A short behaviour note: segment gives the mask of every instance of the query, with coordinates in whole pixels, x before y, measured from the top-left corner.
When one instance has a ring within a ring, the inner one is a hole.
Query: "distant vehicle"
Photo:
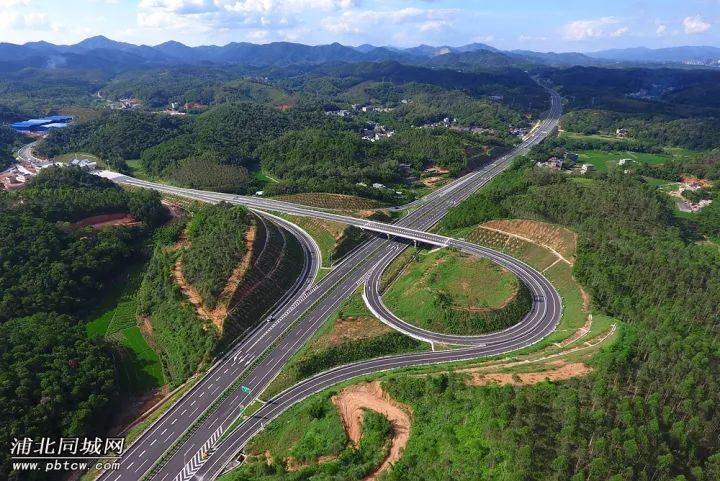
[[[206,460],[207,459],[209,455],[208,451],[202,451],[201,454],[201,458],[202,460]]]
[[[276,316],[272,315],[268,317],[267,322],[269,323],[274,321]]]

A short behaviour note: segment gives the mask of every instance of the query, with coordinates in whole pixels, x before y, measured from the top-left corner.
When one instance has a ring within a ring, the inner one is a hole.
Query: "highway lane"
[[[325,319],[367,277],[367,268],[355,269],[362,262],[367,263],[373,252],[380,263],[399,253],[404,245],[374,239],[356,251],[352,258],[342,264],[337,275],[335,269],[324,281],[333,281],[314,289],[306,299],[316,293],[320,298],[309,306],[297,304],[295,313],[305,312],[303,308],[312,307],[289,335],[283,339],[291,340],[282,342],[246,377],[252,391],[244,396],[231,394],[222,405],[235,406],[234,411],[216,410],[225,416],[225,421],[237,416],[237,405],[246,404],[277,374],[284,363],[314,332]],[[262,208],[328,219],[358,225],[357,222],[364,222],[360,226],[369,230],[401,235],[437,245],[449,245],[452,240],[399,225],[393,226],[324,213],[286,203],[263,199],[232,196],[144,183],[135,179],[116,177],[115,181],[152,188],[209,202],[227,201],[244,204],[254,208]],[[504,163],[537,141],[538,137],[533,137],[530,141],[524,142],[515,152],[496,161],[477,173],[466,176],[433,200],[407,216],[398,223],[427,228],[435,223],[447,209],[469,195],[477,189],[478,180],[486,181],[494,175],[493,169],[501,169]],[[195,433],[157,474],[156,479],[164,480],[174,473],[179,473],[178,479],[187,479],[194,475],[192,462],[200,453],[200,449],[216,436],[215,426],[223,426],[219,415],[207,418]],[[537,132],[543,135],[548,126],[544,122]],[[525,343],[532,342],[532,337],[528,337],[515,342]],[[466,355],[476,356],[481,354],[472,352]],[[347,278],[335,279],[343,274]],[[216,454],[209,459],[218,459]]]
[[[262,323],[244,337],[243,341],[228,350],[227,354],[220,358],[197,383],[192,390],[186,393],[129,447],[120,459],[120,469],[104,473],[99,479],[113,481],[123,479],[139,479],[173,442],[178,437],[208,408],[218,393],[246,370],[251,360],[260,355],[281,331],[287,327],[281,318],[271,324]],[[268,214],[262,213],[261,221],[274,223],[297,237],[303,247],[305,260],[303,272],[292,289],[281,300],[287,305],[292,304],[297,295],[301,295],[310,288],[320,266],[320,251],[315,241],[301,229],[292,223]]]

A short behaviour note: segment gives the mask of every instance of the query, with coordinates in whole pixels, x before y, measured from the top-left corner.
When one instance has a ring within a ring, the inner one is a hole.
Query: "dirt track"
[[[528,385],[540,383],[547,379],[554,381],[564,380],[590,373],[591,369],[583,363],[572,363],[566,364],[559,360],[562,365],[555,369],[545,371],[521,373],[514,374],[508,373],[484,373],[472,372],[472,379],[468,381],[467,385],[505,384],[514,385]],[[553,364],[558,365],[558,360]]]
[[[390,448],[389,455],[375,471],[364,479],[364,481],[373,481],[399,459],[409,439],[411,422],[409,408],[391,399],[382,389],[378,381],[351,385],[332,398],[333,403],[337,407],[349,438],[356,446],[362,437],[362,428],[363,410],[369,409],[382,414],[387,417],[393,428],[393,435]]]

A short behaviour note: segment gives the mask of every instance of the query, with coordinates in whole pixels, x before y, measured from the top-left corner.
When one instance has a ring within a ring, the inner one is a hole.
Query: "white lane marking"
[[[156,443],[157,439],[154,439],[150,444],[150,446],[154,445]]]
[[[144,450],[137,456],[141,457],[145,454],[146,450]]]
[[[177,418],[175,418],[171,423],[171,425],[173,425],[177,422]]]
[[[137,472],[149,461],[147,459],[137,467],[134,471]]]
[[[160,433],[161,435],[165,434],[165,433],[167,430],[167,428],[166,428]]]

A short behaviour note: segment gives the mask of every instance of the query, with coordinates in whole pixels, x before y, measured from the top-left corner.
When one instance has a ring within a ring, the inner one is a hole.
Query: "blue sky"
[[[720,45],[720,0],[655,0],[651,1],[613,0],[584,1],[536,0],[532,1],[386,0],[35,0],[0,0],[0,41],[19,43],[40,40],[69,44],[90,36],[101,34],[116,40],[154,45],[168,40],[176,40],[190,45],[213,44],[221,45],[233,41],[267,42],[283,40],[312,44],[338,42],[348,45],[367,43],[406,47],[424,43],[432,45],[461,45],[479,41],[504,49],[528,49],[544,51],[590,51],[608,48],[635,46],[659,47],[681,45]]]

